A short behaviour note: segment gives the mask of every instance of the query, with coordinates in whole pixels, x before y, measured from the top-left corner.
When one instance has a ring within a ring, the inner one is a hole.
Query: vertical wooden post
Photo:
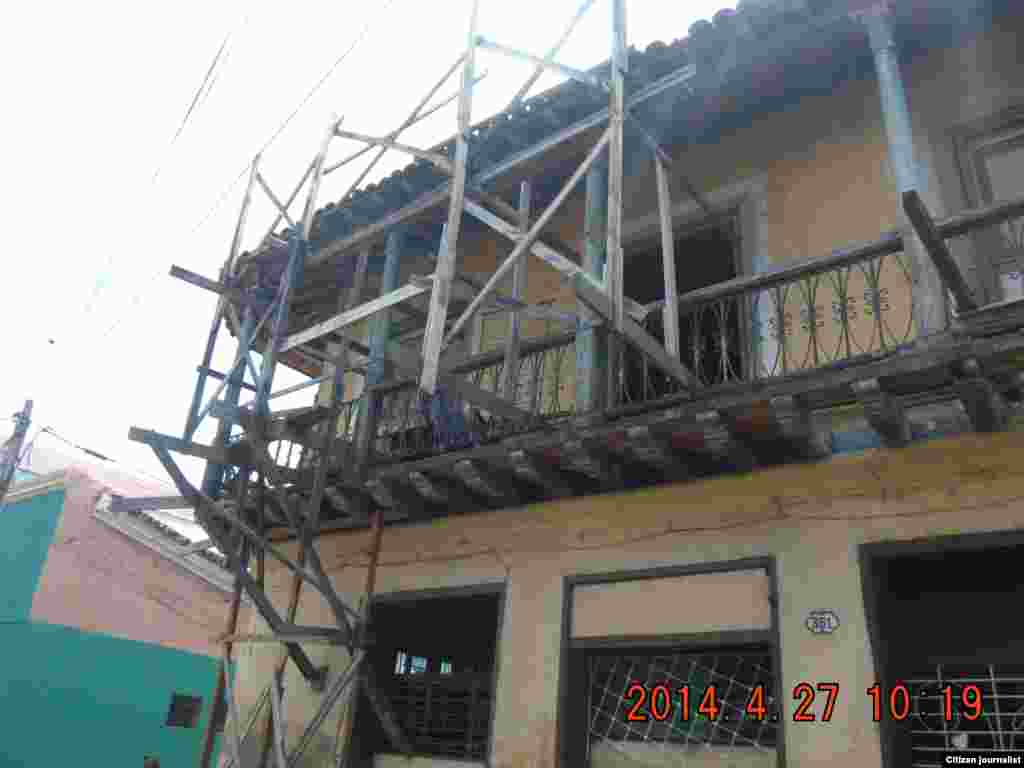
[[[183,438],[189,441],[197,428],[196,422],[205,387],[208,371],[210,367],[227,301],[224,296],[219,296],[218,301],[199,372],[190,409],[187,418]],[[234,264],[237,258],[252,197],[252,192],[257,176],[261,155],[256,154],[251,165],[249,178],[243,198],[227,259],[220,273],[220,283],[233,275]]]
[[[663,324],[666,351],[673,357],[678,358],[680,351],[680,339],[678,293],[676,281],[676,266],[674,250],[674,235],[671,216],[671,200],[666,169],[659,157],[655,154],[654,159],[658,197],[663,263],[665,293],[663,311]]]
[[[604,402],[604,381],[601,373],[607,366],[607,339],[606,326],[600,326],[600,316],[581,301],[577,301],[578,322],[575,346],[576,356],[576,414],[584,415],[600,410]],[[608,174],[607,155],[592,164],[586,176],[585,191],[582,254],[584,270],[598,281],[604,280],[607,267],[607,209],[608,199],[607,188]]]
[[[387,353],[391,332],[391,310],[385,309],[371,319],[369,336],[370,358],[367,365],[366,384],[361,403],[362,423],[359,428],[357,451],[357,471],[362,475],[372,459],[379,415],[381,399],[375,388],[385,379]],[[385,260],[380,289],[381,296],[399,288],[401,254],[405,246],[405,230],[400,226],[388,231],[385,243]]]
[[[360,610],[362,617],[362,632],[367,627],[370,614],[370,608],[375,588],[377,572],[382,544],[383,526],[383,512],[378,507],[371,515],[372,540],[370,550],[370,557],[365,588],[365,594]],[[343,765],[344,751],[351,736],[354,719],[353,705],[356,700],[356,693],[361,686],[356,682],[351,686],[344,711],[339,719],[335,740],[335,748],[338,766]]]
[[[467,134],[469,130],[472,110],[472,91],[477,43],[476,34],[479,0],[473,0],[469,26],[466,55],[464,59],[458,111],[458,126],[447,223],[439,251],[427,323],[424,335],[422,354],[423,366],[420,385],[423,392],[431,395],[435,392],[439,373],[441,348],[443,342],[449,299],[456,266],[459,234],[463,212],[468,148]]]
[[[610,124],[608,194],[607,255],[608,270],[606,286],[612,303],[613,333],[609,333],[607,339],[608,350],[605,407],[610,409],[617,403],[619,391],[618,382],[622,364],[622,332],[624,325],[624,269],[621,242],[623,146],[624,112],[624,74],[628,65],[626,46],[626,21],[624,0],[612,0],[612,42],[609,119]]]
[[[503,367],[502,397],[514,403],[518,391],[519,381],[520,343],[522,319],[519,310],[510,312],[510,326]],[[520,185],[518,226],[521,234],[525,236],[529,229],[530,220],[531,188],[530,182],[523,180]],[[525,298],[528,275],[528,260],[524,258],[516,262],[513,274],[512,297],[518,300]]]
[[[225,684],[225,670],[223,662],[219,662],[210,715],[207,721],[203,738],[203,747],[199,763],[199,768],[210,768],[214,745],[216,737],[214,717],[219,703],[224,696]],[[233,595],[228,614],[225,630],[225,635],[231,635],[236,633],[238,618],[240,610],[242,587],[240,582],[236,577]]]
[[[626,46],[625,7],[624,0],[612,0],[612,46],[610,86],[611,90],[609,111],[610,119],[608,199],[607,251],[609,283],[608,287],[613,309],[615,331],[620,334],[623,329],[623,263],[621,247],[623,144],[624,109],[624,73],[628,65]]]

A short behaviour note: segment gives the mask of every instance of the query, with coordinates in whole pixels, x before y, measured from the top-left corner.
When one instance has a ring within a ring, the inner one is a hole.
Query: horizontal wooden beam
[[[488,40],[482,36],[477,36],[477,45],[482,48],[494,51],[519,60],[531,63],[543,68],[598,89],[607,90],[608,86],[605,81],[593,74],[557,63],[547,58],[537,56]]]
[[[241,304],[255,305],[255,299],[244,292],[236,288],[228,286],[176,265],[172,265],[169,272],[171,276],[188,283],[233,300]]]
[[[659,369],[676,379],[692,392],[699,388],[699,383],[695,376],[678,360],[670,356],[662,344],[653,337],[627,314],[623,319],[623,334],[627,340],[643,352]],[[579,299],[608,322],[614,317],[610,298],[601,290],[594,287],[591,282],[579,274],[574,278],[573,287]]]
[[[343,329],[390,307],[425,293],[429,290],[429,285],[423,281],[415,281],[383,295],[373,300],[362,304],[287,337],[280,350],[285,351]]]
[[[226,377],[224,373],[209,368],[205,368],[198,365],[196,371],[201,373],[205,372],[207,376],[219,381],[223,381]],[[257,388],[247,382],[241,381],[243,382],[239,382],[242,389],[248,391],[257,392]]]
[[[429,161],[448,174],[453,173],[453,168],[449,159],[439,154],[423,150],[403,144],[388,138],[378,138],[345,130],[338,129],[335,134],[339,137],[363,142],[371,146],[383,147],[406,153],[414,157]]]
[[[225,448],[203,445],[153,431],[135,427],[131,427],[128,436],[129,440],[191,456],[204,459],[212,463],[228,465],[239,465],[252,463],[251,451],[247,447],[240,444]]]

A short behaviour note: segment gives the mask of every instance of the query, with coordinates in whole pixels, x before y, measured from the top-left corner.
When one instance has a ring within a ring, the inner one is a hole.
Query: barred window
[[[638,742],[677,746],[731,747],[773,750],[777,745],[778,717],[772,656],[766,651],[733,653],[596,655],[589,658],[590,693],[589,742]]]

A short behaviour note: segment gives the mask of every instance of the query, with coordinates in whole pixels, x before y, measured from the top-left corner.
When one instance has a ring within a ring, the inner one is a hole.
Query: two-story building
[[[368,662],[397,729],[381,727],[377,703],[362,695],[330,712],[304,744],[300,765],[404,765],[482,764],[508,768],[593,765],[940,765],[946,749],[1024,754],[1024,651],[1021,616],[1024,509],[1019,408],[1024,362],[1021,213],[1024,194],[1024,14],[1011,0],[750,0],[692,26],[687,37],[629,52],[621,207],[626,332],[612,332],[600,286],[607,276],[608,160],[597,158],[523,260],[451,347],[447,394],[424,407],[417,378],[385,363],[421,349],[431,291],[391,304],[359,325],[339,322],[282,350],[281,362],[318,377],[343,343],[359,354],[345,378],[336,467],[329,473],[316,545],[332,586],[356,606],[372,571]],[[574,79],[470,130],[471,179],[458,247],[449,321],[466,307],[586,157],[608,121],[608,95]],[[358,303],[382,298],[434,271],[445,214],[447,176],[429,156],[317,214],[301,281],[293,287],[287,333],[295,335]],[[270,716],[263,693],[283,655],[273,644],[238,645],[240,715],[258,743]],[[294,746],[324,697],[291,663],[283,676],[286,743]],[[275,243],[242,257],[242,274],[277,284],[287,249]],[[266,593],[281,615],[294,597],[293,573],[267,559]],[[329,601],[305,588],[293,619],[303,626],[332,625]],[[338,676],[350,662],[346,649],[309,643],[305,653]],[[316,419],[303,412],[286,431],[300,443]],[[526,417],[485,405],[478,390],[501,396]],[[384,515],[383,534],[368,528],[367,507]],[[323,384],[320,413],[336,394]],[[243,632],[268,632],[259,616]]]

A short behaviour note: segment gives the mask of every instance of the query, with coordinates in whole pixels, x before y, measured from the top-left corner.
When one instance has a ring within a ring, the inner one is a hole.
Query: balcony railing
[[[740,278],[687,293],[679,298],[680,360],[695,374],[705,395],[720,388],[778,379],[807,371],[866,363],[910,346],[916,334],[912,268],[900,234],[893,231],[872,242],[840,250],[824,258],[787,266],[766,274]],[[523,340],[514,389],[514,402],[536,418],[524,421],[503,420],[464,402],[424,404],[413,379],[378,390],[380,401],[374,445],[375,461],[407,460],[480,445],[577,416],[575,332]],[[999,241],[1004,285],[1012,288],[1024,262],[1020,231],[1024,199],[966,213],[937,224],[941,235],[955,255],[970,241],[979,263],[993,243]],[[636,349],[624,343],[613,390],[616,403],[605,404],[604,411],[647,404],[654,408],[663,397],[678,400],[684,389]],[[499,350],[476,356],[453,370],[495,395],[505,392],[504,352]],[[654,338],[663,339],[663,301],[648,305],[642,325]],[[966,275],[977,304],[992,303],[979,279]],[[356,434],[355,406],[347,404],[345,433]]]

